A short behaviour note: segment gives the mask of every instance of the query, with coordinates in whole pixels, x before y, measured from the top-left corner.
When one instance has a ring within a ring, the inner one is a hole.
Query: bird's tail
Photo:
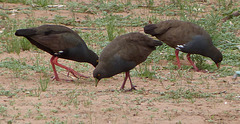
[[[35,34],[37,32],[35,30],[31,29],[20,29],[16,31],[15,34],[17,36],[30,36]]]
[[[160,46],[164,44],[160,41],[158,40],[153,40],[154,42],[155,47],[156,46]]]
[[[155,31],[156,27],[157,28],[156,24],[149,24],[144,27],[144,32],[147,34],[149,34],[153,36],[157,35],[157,33]]]

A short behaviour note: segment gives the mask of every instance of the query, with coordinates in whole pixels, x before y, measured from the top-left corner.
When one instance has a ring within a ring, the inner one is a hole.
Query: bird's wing
[[[54,51],[55,52],[61,51],[66,49],[74,47],[79,44],[81,44],[79,43],[85,44],[83,40],[82,41],[81,37],[73,33],[67,32],[63,33],[59,33],[46,35],[35,35],[30,38],[42,45]]]
[[[141,63],[141,62],[145,61],[147,57],[152,51],[152,49],[148,47],[137,44],[135,43],[137,42],[127,42],[125,43],[126,45],[120,47],[119,51],[117,53],[122,59],[126,61],[130,61],[135,62],[136,65]]]
[[[193,39],[189,42],[185,44],[181,45],[177,45],[176,49],[177,49],[183,52],[194,54],[198,54],[205,55],[206,52],[211,52],[207,50],[214,45],[212,43],[212,42],[208,40],[211,40],[206,38],[206,37],[200,35],[196,35],[198,36],[193,37]]]

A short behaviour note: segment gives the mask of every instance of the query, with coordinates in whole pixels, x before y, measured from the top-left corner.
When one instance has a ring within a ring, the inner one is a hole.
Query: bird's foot
[[[132,84],[130,91],[134,90],[138,90],[134,87],[138,87],[133,85]]]
[[[136,86],[132,86],[131,89],[125,90],[124,89],[124,87],[121,87],[120,90],[121,91],[129,91],[138,90],[134,87],[138,87]]]
[[[55,81],[60,81],[59,77],[53,76],[51,77],[52,81],[57,80]]]
[[[59,79],[59,77],[55,78],[57,77],[53,76],[51,77],[53,82],[54,80],[59,81],[65,81],[68,82],[73,81],[75,80],[63,79]]]
[[[137,90],[134,86],[133,88],[127,90],[125,91],[129,92]]]
[[[124,91],[124,87],[122,87],[121,86],[120,91]]]
[[[79,77],[90,78],[88,77],[83,75],[77,72],[72,69],[70,69],[67,75],[68,76],[69,76],[69,72],[73,74],[74,77],[79,78]]]

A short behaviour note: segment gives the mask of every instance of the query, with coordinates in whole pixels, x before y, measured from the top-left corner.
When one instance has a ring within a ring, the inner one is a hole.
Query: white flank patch
[[[177,45],[178,48],[184,48],[184,45]]]
[[[174,49],[181,50],[183,47],[184,49],[185,44],[181,45],[176,45],[178,46]]]

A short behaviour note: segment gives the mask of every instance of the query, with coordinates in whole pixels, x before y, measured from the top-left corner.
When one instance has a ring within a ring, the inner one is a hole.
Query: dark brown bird
[[[158,46],[162,45],[162,42],[154,40],[145,35],[141,33],[133,32],[134,33],[130,33],[123,35],[119,36],[116,38],[109,44],[105,47],[100,55],[99,59],[99,63],[96,67],[93,73],[93,77],[96,79],[96,87],[98,83],[102,78],[108,78],[113,76],[122,72],[125,72],[126,74],[125,78],[121,87],[121,89],[125,89],[124,88],[127,78],[129,78],[131,86],[131,90],[136,88],[133,85],[131,80],[129,71],[139,64],[145,61],[150,53],[157,48],[155,47]]]
[[[195,65],[190,58],[190,54],[199,54],[203,56],[209,57],[214,61],[218,68],[220,67],[220,61],[221,63],[223,57],[220,51],[213,45],[212,40],[210,36],[204,29],[197,25],[190,22],[181,21],[177,20],[166,20],[168,21],[163,21],[157,24],[150,24],[145,26],[144,28],[144,32],[151,35],[156,37],[171,47],[176,49],[175,53],[176,55],[178,66],[180,69],[180,61],[178,55],[179,51],[181,51],[187,53],[187,58],[197,72],[199,70]]]
[[[80,74],[72,69],[65,66],[57,62],[58,58],[61,58],[75,61],[80,62],[86,62],[91,63],[95,68],[98,63],[98,57],[92,50],[88,49],[88,48],[84,41],[77,33],[70,29],[64,26],[58,25],[43,25],[41,26],[32,28],[24,29],[20,29],[16,31],[15,35],[18,36],[23,36],[29,40],[32,44],[36,46],[40,49],[47,52],[53,56],[50,60],[54,73],[55,77],[53,78],[58,81],[60,80],[58,76],[57,72],[55,68],[55,65],[59,66],[65,69],[71,73],[76,77],[78,76],[83,77],[87,77],[85,76]]]

